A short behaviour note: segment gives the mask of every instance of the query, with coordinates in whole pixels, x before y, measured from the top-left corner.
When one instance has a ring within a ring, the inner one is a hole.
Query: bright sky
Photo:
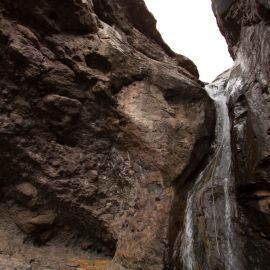
[[[215,77],[227,69],[232,66],[232,60],[228,52],[227,45],[217,26],[216,21],[211,8],[211,0],[145,0],[146,4],[157,20],[157,27],[166,43],[176,52],[186,56],[192,60],[196,65],[199,71],[201,80],[207,82],[214,81]]]

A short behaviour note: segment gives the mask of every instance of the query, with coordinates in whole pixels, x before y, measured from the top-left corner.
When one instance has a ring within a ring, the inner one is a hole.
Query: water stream
[[[236,264],[234,256],[233,247],[234,232],[233,225],[233,219],[236,214],[234,203],[234,197],[233,193],[234,183],[234,177],[232,167],[231,135],[230,130],[230,120],[228,106],[229,99],[234,94],[242,83],[228,83],[229,73],[218,78],[210,85],[206,87],[206,91],[215,104],[217,117],[215,136],[215,151],[211,160],[198,177],[192,189],[187,196],[187,203],[185,213],[183,231],[177,236],[181,238],[181,243],[180,254],[182,269],[188,270],[207,269],[217,269],[217,264],[220,269],[233,270]]]

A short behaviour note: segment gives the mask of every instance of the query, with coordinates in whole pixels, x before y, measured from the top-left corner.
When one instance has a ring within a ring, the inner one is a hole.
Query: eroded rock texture
[[[85,241],[80,245],[85,249],[96,250],[104,255],[113,257],[112,269],[163,269],[166,265],[168,246],[167,234],[173,191],[174,180],[184,181],[196,168],[209,149],[209,144],[214,128],[214,107],[201,85],[195,65],[188,59],[171,51],[155,28],[155,19],[147,10],[143,1],[73,0],[58,1],[46,0],[39,1],[27,0],[8,1],[4,0],[0,4],[0,162],[0,180],[3,211],[10,211],[11,221],[17,224],[24,233],[40,244],[48,242],[64,230],[75,237],[77,231]],[[47,262],[35,260],[35,269],[43,269]],[[5,246],[1,252],[5,255]]]

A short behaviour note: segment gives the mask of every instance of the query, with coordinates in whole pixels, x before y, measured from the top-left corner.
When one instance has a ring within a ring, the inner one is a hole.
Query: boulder
[[[33,212],[29,211],[23,211],[18,213],[16,217],[16,221],[15,221],[17,225],[21,230],[27,234],[33,234],[42,232],[50,228],[54,223],[56,218],[56,214],[55,213],[51,211],[47,211],[40,213]]]

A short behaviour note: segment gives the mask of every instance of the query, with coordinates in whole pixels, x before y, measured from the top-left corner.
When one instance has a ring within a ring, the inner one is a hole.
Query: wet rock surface
[[[238,201],[239,217],[236,221],[239,231],[244,230],[243,235],[239,234],[237,237],[243,246],[243,253],[246,257],[243,261],[243,269],[268,269],[269,265],[269,252],[270,248],[269,235],[269,204],[268,194],[270,190],[270,165],[269,161],[270,155],[269,123],[270,109],[269,101],[270,69],[270,53],[269,46],[270,30],[269,26],[270,16],[269,3],[265,1],[234,1],[231,7],[222,15],[217,16],[218,23],[227,40],[231,54],[235,60],[235,66],[232,71],[228,83],[238,80],[238,89],[232,97],[231,104],[231,110],[233,145],[235,165],[236,189]]]
[[[3,207],[10,218],[10,226],[17,224],[19,232],[27,238],[32,251],[27,251],[21,243],[17,253],[9,254],[3,241],[3,263],[10,254],[7,268],[21,263],[26,270],[30,262],[25,259],[32,252],[37,255],[43,253],[32,244],[48,245],[58,251],[59,245],[53,242],[60,239],[64,227],[67,239],[75,239],[69,246],[72,257],[80,249],[78,257],[92,257],[98,253],[100,257],[112,259],[111,269],[163,269],[167,263],[168,245],[167,234],[175,180],[185,181],[209,151],[215,120],[214,105],[202,87],[196,66],[186,57],[174,54],[163,41],[155,27],[156,21],[147,10],[143,1],[69,0],[65,1],[4,1],[0,3],[0,189],[3,205],[10,200],[15,207]],[[34,269],[46,269],[46,255],[35,261]],[[56,270],[60,262],[59,257],[48,266]],[[1,232],[8,230],[7,223],[0,219]]]
[[[171,220],[170,252],[173,269],[269,269],[270,262],[269,221],[269,204],[270,178],[269,117],[270,113],[269,98],[270,72],[269,41],[270,36],[269,19],[269,2],[252,0],[248,1],[237,0],[233,1],[224,1],[212,0],[212,5],[220,30],[227,40],[229,50],[235,62],[234,66],[229,70],[218,76],[216,80],[207,87],[209,93],[216,102],[217,114],[216,139],[213,155],[197,174],[185,184],[178,185],[172,211]],[[225,104],[229,111],[225,114],[220,108],[220,98],[225,98]],[[180,198],[186,195],[186,203]],[[175,229],[179,225],[180,230]]]

